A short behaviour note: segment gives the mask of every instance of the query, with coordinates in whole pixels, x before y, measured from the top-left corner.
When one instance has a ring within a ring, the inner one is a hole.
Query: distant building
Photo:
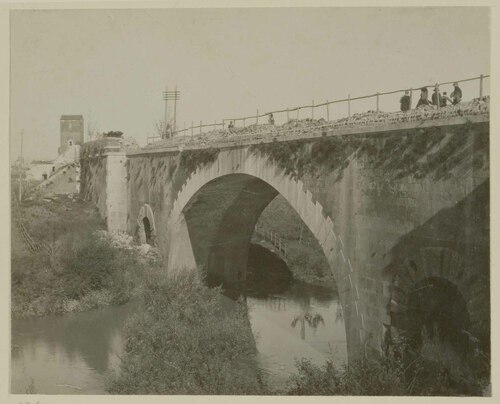
[[[58,150],[59,155],[63,154],[71,148],[77,145],[81,146],[84,141],[84,124],[82,115],[62,115],[60,119],[60,146]]]

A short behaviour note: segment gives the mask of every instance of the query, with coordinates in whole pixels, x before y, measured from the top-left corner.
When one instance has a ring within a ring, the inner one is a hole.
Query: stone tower
[[[71,147],[75,145],[82,145],[84,141],[84,124],[82,115],[62,115],[60,119],[60,146],[58,150],[59,155],[65,152]]]

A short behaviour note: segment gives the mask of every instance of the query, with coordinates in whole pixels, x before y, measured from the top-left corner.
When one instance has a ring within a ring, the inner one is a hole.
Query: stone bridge
[[[110,230],[128,231],[144,241],[153,239],[168,262],[167,272],[201,269],[211,284],[243,282],[245,278],[250,241],[261,212],[279,193],[284,197],[315,236],[325,255],[335,279],[344,314],[349,359],[370,348],[383,349],[393,335],[415,327],[413,317],[425,302],[420,290],[432,287],[454,297],[443,302],[445,314],[462,307],[460,327],[489,344],[490,305],[489,284],[489,113],[369,126],[337,128],[312,128],[300,134],[277,138],[245,139],[182,147],[165,145],[156,148],[125,150],[115,138],[84,144],[81,157],[81,194],[96,203]]]

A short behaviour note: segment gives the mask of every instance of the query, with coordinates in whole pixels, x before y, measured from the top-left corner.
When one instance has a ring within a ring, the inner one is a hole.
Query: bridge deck
[[[280,126],[264,124],[260,125],[252,125],[245,128],[237,128],[231,131],[227,130],[217,130],[192,136],[181,136],[163,140],[138,150],[129,150],[126,155],[133,156],[162,153],[177,153],[182,150],[203,149],[212,147],[223,148],[242,147],[258,143],[282,142],[301,139],[312,139],[324,136],[334,136],[370,134],[429,127],[450,126],[471,123],[489,122],[489,99],[482,101],[476,100],[454,106],[444,107],[439,110],[427,109],[388,113],[372,111],[364,114],[356,114],[349,118],[343,118],[335,121],[315,120],[309,119],[297,121],[293,120]]]

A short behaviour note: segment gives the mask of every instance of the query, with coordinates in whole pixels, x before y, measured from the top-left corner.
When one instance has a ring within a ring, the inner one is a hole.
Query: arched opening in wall
[[[69,140],[68,141],[68,146],[71,146],[69,147],[73,146],[73,140],[71,139]]]
[[[468,262],[454,250],[443,247],[425,247],[415,252],[407,259],[397,263],[397,273],[394,278],[391,300],[391,334],[403,337],[411,351],[417,352],[430,359],[444,364],[450,369],[459,369],[476,376],[480,375],[488,377],[490,360],[489,303],[489,281],[469,267]],[[396,344],[393,348],[400,350]]]
[[[137,219],[136,236],[136,240],[141,244],[147,244],[155,247],[156,227],[153,212],[151,208],[148,204],[144,204],[141,208]]]
[[[407,295],[408,302],[406,311],[402,314],[393,316],[394,325],[402,330],[403,334],[417,347],[422,346],[426,339],[436,340],[445,344],[449,344],[452,348],[458,351],[463,351],[468,340],[470,321],[465,300],[455,285],[446,279],[435,277],[429,277],[413,286]]]
[[[439,363],[454,371],[460,371],[471,375],[488,377],[489,371],[489,352],[485,350],[471,326],[471,320],[466,301],[456,286],[447,279],[436,277],[430,277],[415,284],[407,295],[407,309],[402,313],[393,315],[393,325],[399,329],[400,335],[404,336],[412,351],[419,352],[422,357]]]
[[[240,293],[244,294],[248,303],[252,330],[259,335],[256,346],[262,355],[279,356],[271,365],[271,372],[284,373],[279,367],[284,366],[287,371],[296,372],[294,357],[309,357],[315,364],[322,365],[333,348],[339,364],[347,359],[346,331],[338,291],[324,252],[310,230],[287,200],[273,187],[262,179],[247,174],[232,174],[219,177],[205,184],[191,197],[182,210],[186,230],[185,239],[178,232],[173,236],[180,250],[189,244],[196,266],[203,271],[210,286],[222,285],[228,295],[234,298]],[[169,265],[183,265],[173,259]]]
[[[150,222],[148,218],[146,217],[143,218],[143,222],[145,237],[145,243],[151,245],[152,243],[152,230]]]

